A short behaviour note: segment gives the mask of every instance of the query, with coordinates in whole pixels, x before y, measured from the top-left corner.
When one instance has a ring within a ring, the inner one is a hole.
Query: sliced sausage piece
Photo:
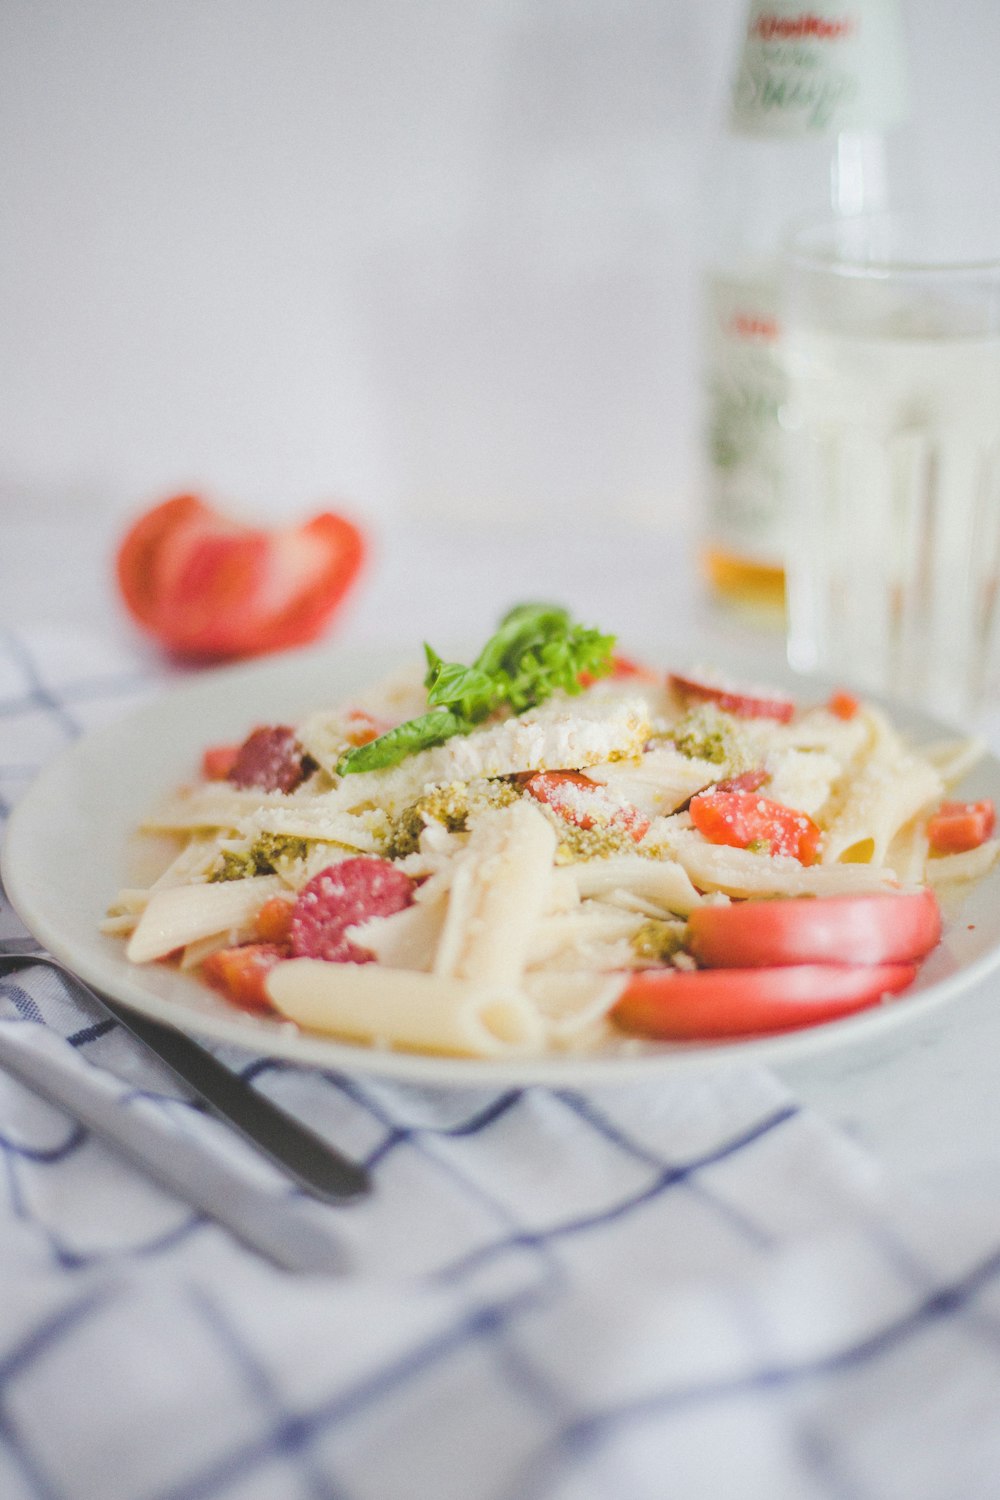
[[[252,732],[238,750],[227,777],[230,783],[241,788],[257,788],[264,791],[291,792],[304,780],[310,764],[291,727],[281,725],[261,727]]]
[[[389,861],[367,856],[347,858],[324,869],[303,887],[293,907],[290,928],[291,949],[294,955],[336,962],[365,963],[374,956],[345,938],[346,929],[377,916],[388,916],[410,905],[413,898],[414,881]]]

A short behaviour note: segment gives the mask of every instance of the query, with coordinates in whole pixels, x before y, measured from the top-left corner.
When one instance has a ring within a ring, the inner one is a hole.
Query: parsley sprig
[[[350,749],[338,760],[337,771],[342,775],[394,766],[410,754],[442,743],[457,734],[468,734],[498,709],[507,707],[516,715],[547,700],[556,690],[575,695],[582,690],[581,677],[597,678],[610,672],[614,637],[573,621],[565,608],[547,604],[522,604],[510,610],[471,666],[445,661],[426,644],[427,671],[424,681],[428,696],[428,712],[401,724],[363,746]]]

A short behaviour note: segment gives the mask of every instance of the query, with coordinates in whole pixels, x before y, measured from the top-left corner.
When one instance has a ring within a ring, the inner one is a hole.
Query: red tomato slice
[[[611,676],[615,679],[638,678],[649,681],[654,681],[658,680],[658,674],[647,666],[627,656],[615,652],[612,656],[612,669]]]
[[[274,1009],[265,991],[266,978],[276,964],[289,957],[289,950],[273,943],[261,942],[248,944],[217,950],[206,957],[201,966],[205,980],[235,1005],[250,1011],[269,1011]]]
[[[223,744],[206,747],[202,756],[202,777],[207,780],[226,780],[235,763],[240,749],[240,744]]]
[[[833,692],[827,702],[827,708],[830,713],[839,718],[846,721],[853,719],[860,710],[860,701],[853,695],[841,689]]]
[[[657,681],[658,677],[656,672],[628,657],[614,652],[611,658],[611,671],[607,675],[613,680],[621,680],[635,678],[651,682]],[[600,679],[588,672],[581,672],[578,679],[582,687],[590,687]]]
[[[787,722],[794,716],[795,702],[786,695],[768,690],[766,694],[745,691],[736,686],[717,684],[677,674],[669,674],[669,685],[683,698],[711,702],[725,711],[740,717],[773,719],[782,722]]]
[[[622,1029],[646,1037],[669,1040],[734,1037],[794,1029],[827,1021],[879,1003],[884,996],[906,989],[918,972],[915,964],[858,965],[797,965],[773,968],[705,970],[687,972],[674,969],[645,970],[632,976],[610,1015]]]
[[[343,517],[326,512],[299,526],[276,530],[256,528],[231,520],[190,494],[167,500],[139,519],[121,541],[116,561],[122,599],[135,620],[178,656],[206,660],[261,654],[304,644],[319,635],[361,567],[365,547],[359,529]]]
[[[927,823],[927,834],[932,853],[945,854],[965,852],[977,848],[992,835],[996,822],[995,806],[991,798],[976,802],[944,802]]]
[[[360,747],[379,737],[393,727],[390,722],[376,719],[364,709],[355,708],[348,711],[347,718],[350,723],[345,736],[349,744],[355,747]]]
[[[769,855],[791,855],[805,865],[816,863],[821,830],[808,815],[750,791],[730,791],[711,789],[692,798],[689,809],[693,824],[710,842],[744,849],[753,844],[767,845]]]
[[[263,903],[255,920],[256,933],[262,943],[286,946],[290,944],[291,932],[292,902],[280,896],[275,896]]]
[[[531,774],[524,783],[524,789],[537,800],[550,806],[564,821],[585,830],[604,826],[624,829],[638,843],[650,828],[650,821],[634,806],[615,801],[601,784],[593,781],[582,773],[570,771],[545,771]]]
[[[741,968],[799,964],[855,964],[868,965],[910,963],[923,958],[941,938],[941,917],[937,899],[930,889],[909,893],[871,893],[830,897],[740,901],[727,905],[705,905],[692,911],[688,920],[688,949],[698,963],[709,967]]]
[[[118,580],[127,608],[142,623],[147,623],[145,616],[149,608],[149,588],[164,541],[173,532],[199,520],[207,512],[203,502],[193,495],[179,495],[157,505],[139,517],[131,526],[120,545],[116,562]]]

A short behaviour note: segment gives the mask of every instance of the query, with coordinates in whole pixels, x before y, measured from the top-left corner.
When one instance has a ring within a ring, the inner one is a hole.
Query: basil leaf
[[[526,653],[541,646],[547,641],[566,633],[570,623],[567,611],[559,606],[539,604],[525,604],[514,607],[503,619],[497,631],[486,644],[476,661],[475,666],[491,675],[501,671],[513,674]]]
[[[590,627],[574,627],[561,638],[550,639],[535,650],[526,652],[521,658],[516,675],[510,681],[507,692],[507,699],[517,712],[546,699],[559,689],[573,696],[581,692],[580,674],[585,673],[594,678],[604,675],[610,670],[614,637],[602,634]]]
[[[442,743],[456,734],[469,732],[474,726],[446,708],[436,708],[429,713],[404,722],[364,745],[350,749],[342,755],[337,764],[337,773],[343,775],[386,768],[397,764],[409,755]]]
[[[565,608],[543,602],[517,605],[507,613],[472,665],[445,662],[431,646],[425,644],[427,671],[424,679],[430,712],[394,728],[367,745],[345,752],[336,766],[341,775],[393,766],[415,751],[442,743],[455,734],[469,732],[502,705],[517,714],[548,699],[557,690],[572,694],[581,692],[580,675],[596,678],[610,671],[615,637],[574,623]]]
[[[476,667],[466,667],[458,663],[446,663],[439,659],[427,678],[428,702],[435,706],[447,706],[461,711],[463,717],[475,720],[483,719],[497,703],[496,680]]]

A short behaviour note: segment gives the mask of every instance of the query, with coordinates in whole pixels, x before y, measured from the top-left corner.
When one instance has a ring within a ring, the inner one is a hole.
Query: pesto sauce
[[[436,821],[452,833],[466,831],[469,817],[483,808],[505,806],[520,799],[521,794],[515,785],[502,779],[483,779],[467,783],[457,781],[433,788],[403,810],[392,824],[387,839],[386,854],[389,859],[401,859],[418,850],[421,833],[429,821]]]
[[[720,766],[729,760],[729,741],[731,737],[726,721],[728,717],[710,706],[701,705],[686,712],[678,721],[674,729],[672,738],[676,749],[687,758],[704,760]]]
[[[559,835],[555,859],[556,865],[564,865],[586,860],[612,857],[627,854],[646,855],[649,851],[640,847],[627,829],[612,825],[596,826],[586,829],[568,823],[543,805],[542,810],[556,825]]]
[[[630,939],[630,944],[633,950],[640,959],[668,964],[685,946],[685,924],[657,919],[650,919],[637,929]]]
[[[210,883],[236,880],[274,873],[277,861],[281,859],[300,860],[306,857],[308,845],[306,839],[299,837],[266,833],[261,833],[247,849],[242,851],[224,850],[220,862],[208,877]]]
[[[678,720],[671,733],[671,738],[677,751],[689,759],[700,759],[727,769],[730,774],[754,768],[757,757],[738,718],[711,704],[700,704],[691,708]]]

